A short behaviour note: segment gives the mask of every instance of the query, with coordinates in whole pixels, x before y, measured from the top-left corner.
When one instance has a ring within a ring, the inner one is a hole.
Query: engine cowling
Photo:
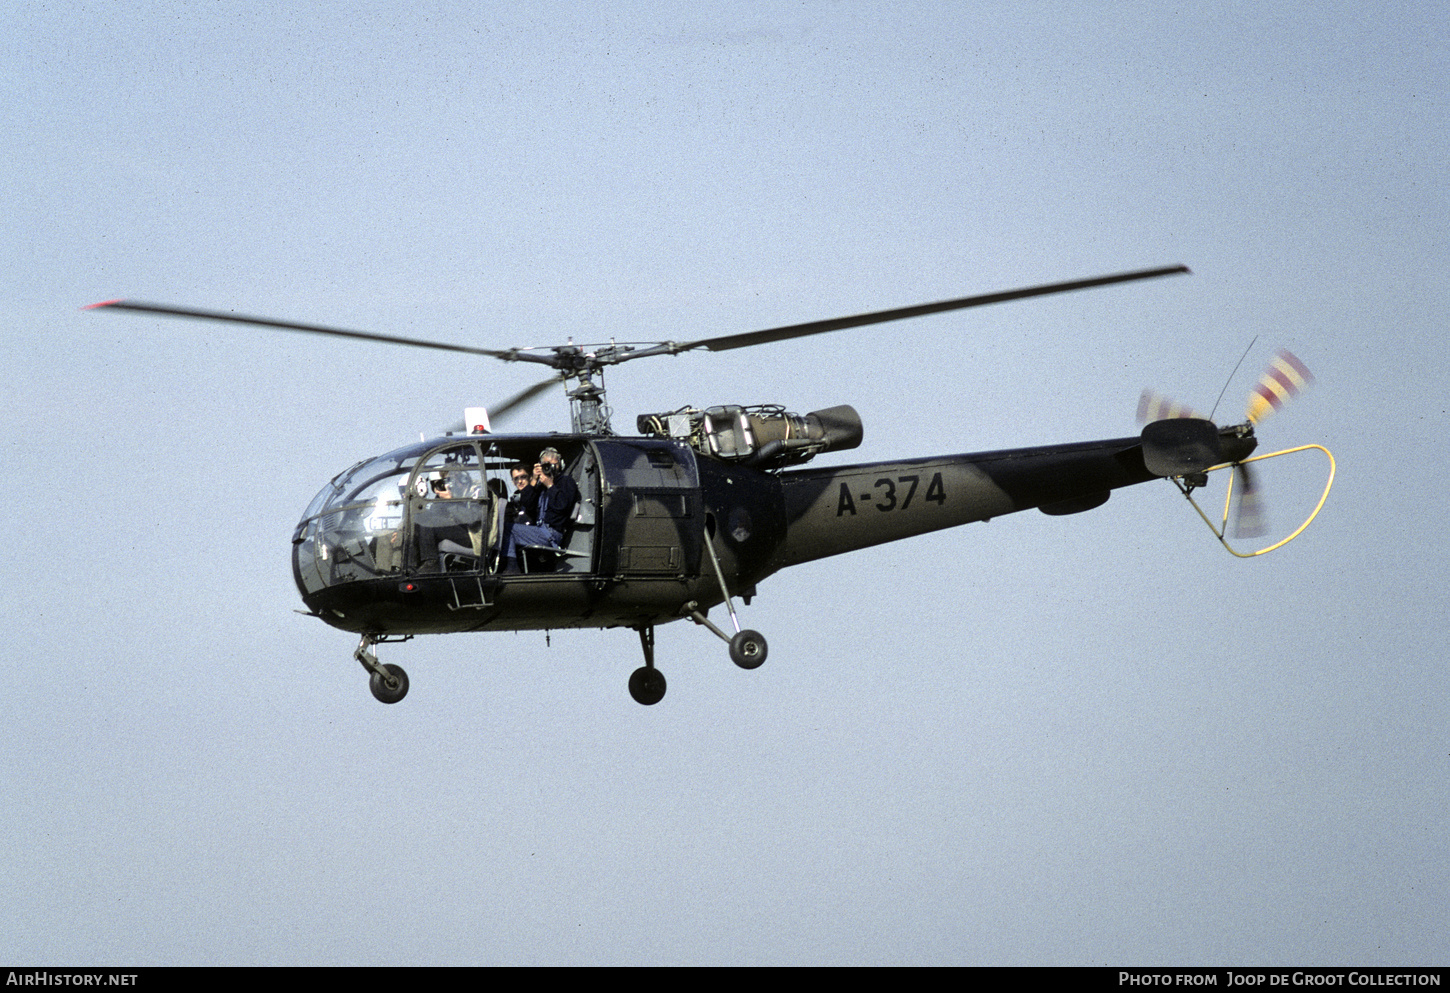
[[[686,439],[699,454],[763,469],[772,469],[801,464],[828,450],[849,450],[859,446],[863,438],[863,425],[857,412],[847,404],[803,414],[789,412],[779,405],[725,405],[703,409],[685,408],[672,412],[642,415],[637,420],[638,429],[645,435]]]

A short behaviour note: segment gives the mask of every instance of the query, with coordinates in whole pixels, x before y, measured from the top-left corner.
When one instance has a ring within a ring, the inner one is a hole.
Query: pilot
[[[417,517],[417,538],[421,572],[438,572],[440,546],[447,545],[441,551],[465,551],[475,555],[474,532],[481,522],[477,506],[471,502],[432,502],[421,509]],[[453,501],[455,496],[447,473],[435,473],[430,480],[433,501]]]
[[[517,554],[520,546],[541,545],[558,548],[579,500],[578,484],[565,472],[562,458],[556,449],[549,447],[540,452],[539,462],[534,466],[530,483],[522,489],[520,502],[530,523],[511,523],[506,536],[505,571],[514,571],[518,566]]]

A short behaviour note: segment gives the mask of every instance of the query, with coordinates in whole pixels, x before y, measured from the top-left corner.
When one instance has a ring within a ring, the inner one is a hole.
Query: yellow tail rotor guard
[[[1255,551],[1242,552],[1232,547],[1225,538],[1229,517],[1229,510],[1233,494],[1235,475],[1231,473],[1220,526],[1216,526],[1191,495],[1189,488],[1176,478],[1171,479],[1229,553],[1240,558],[1250,558],[1266,554],[1282,547],[1300,535],[1314,520],[1326,502],[1334,480],[1336,468],[1335,460],[1331,452],[1322,445],[1311,444],[1251,457],[1240,463],[1224,463],[1204,470],[1204,474],[1232,468],[1236,466],[1311,450],[1317,450],[1323,453],[1329,462],[1329,472],[1325,487],[1313,511],[1291,534],[1276,543]]]

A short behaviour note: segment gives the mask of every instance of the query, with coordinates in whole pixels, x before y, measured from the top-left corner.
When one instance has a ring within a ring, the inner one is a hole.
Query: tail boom
[[[1075,513],[1102,504],[1111,490],[1157,478],[1145,466],[1138,436],[1072,444],[794,471],[781,474],[788,531],[771,566],[778,568],[1033,508],[1052,514]]]

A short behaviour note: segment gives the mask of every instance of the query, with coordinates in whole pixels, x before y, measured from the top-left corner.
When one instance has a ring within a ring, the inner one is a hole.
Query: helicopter
[[[1250,462],[1314,448],[1334,457],[1317,444],[1256,457],[1255,424],[1303,388],[1312,377],[1299,361],[1283,352],[1261,382],[1245,422],[1225,427],[1148,391],[1140,404],[1138,436],[1016,449],[805,468],[818,454],[852,450],[863,442],[863,423],[849,404],[798,415],[777,404],[695,406],[638,416],[635,435],[615,433],[605,399],[604,369],[630,361],[699,350],[721,351],[997,303],[1188,273],[1178,264],[735,334],[678,342],[578,344],[499,350],[169,305],[111,299],[88,308],[197,319],[468,354],[547,366],[552,374],[492,408],[470,407],[454,429],[357,463],[332,477],[305,509],[291,536],[293,576],[308,616],[360,637],[353,656],[367,672],[372,696],[389,705],[406,697],[410,678],[400,665],[380,662],[375,647],[429,633],[624,627],[637,631],[644,660],[627,681],[632,699],[649,707],[664,698],[667,681],[655,661],[655,627],[689,619],[727,643],[731,661],[749,671],[767,661],[765,636],[741,626],[734,600],[750,605],[762,580],[790,566],[1032,508],[1051,516],[1074,515],[1103,505],[1115,489],[1166,477],[1178,487],[1229,551],[1245,557],[1279,548],[1305,529],[1328,497],[1289,538],[1261,551],[1239,552],[1227,540],[1232,482],[1219,526],[1192,499],[1212,471],[1233,470],[1240,518],[1255,516],[1258,503]],[[569,433],[496,434],[491,423],[557,385],[563,385],[572,413]],[[546,491],[569,503],[546,541],[520,525],[517,493]],[[723,630],[706,615],[723,603],[733,631]]]

